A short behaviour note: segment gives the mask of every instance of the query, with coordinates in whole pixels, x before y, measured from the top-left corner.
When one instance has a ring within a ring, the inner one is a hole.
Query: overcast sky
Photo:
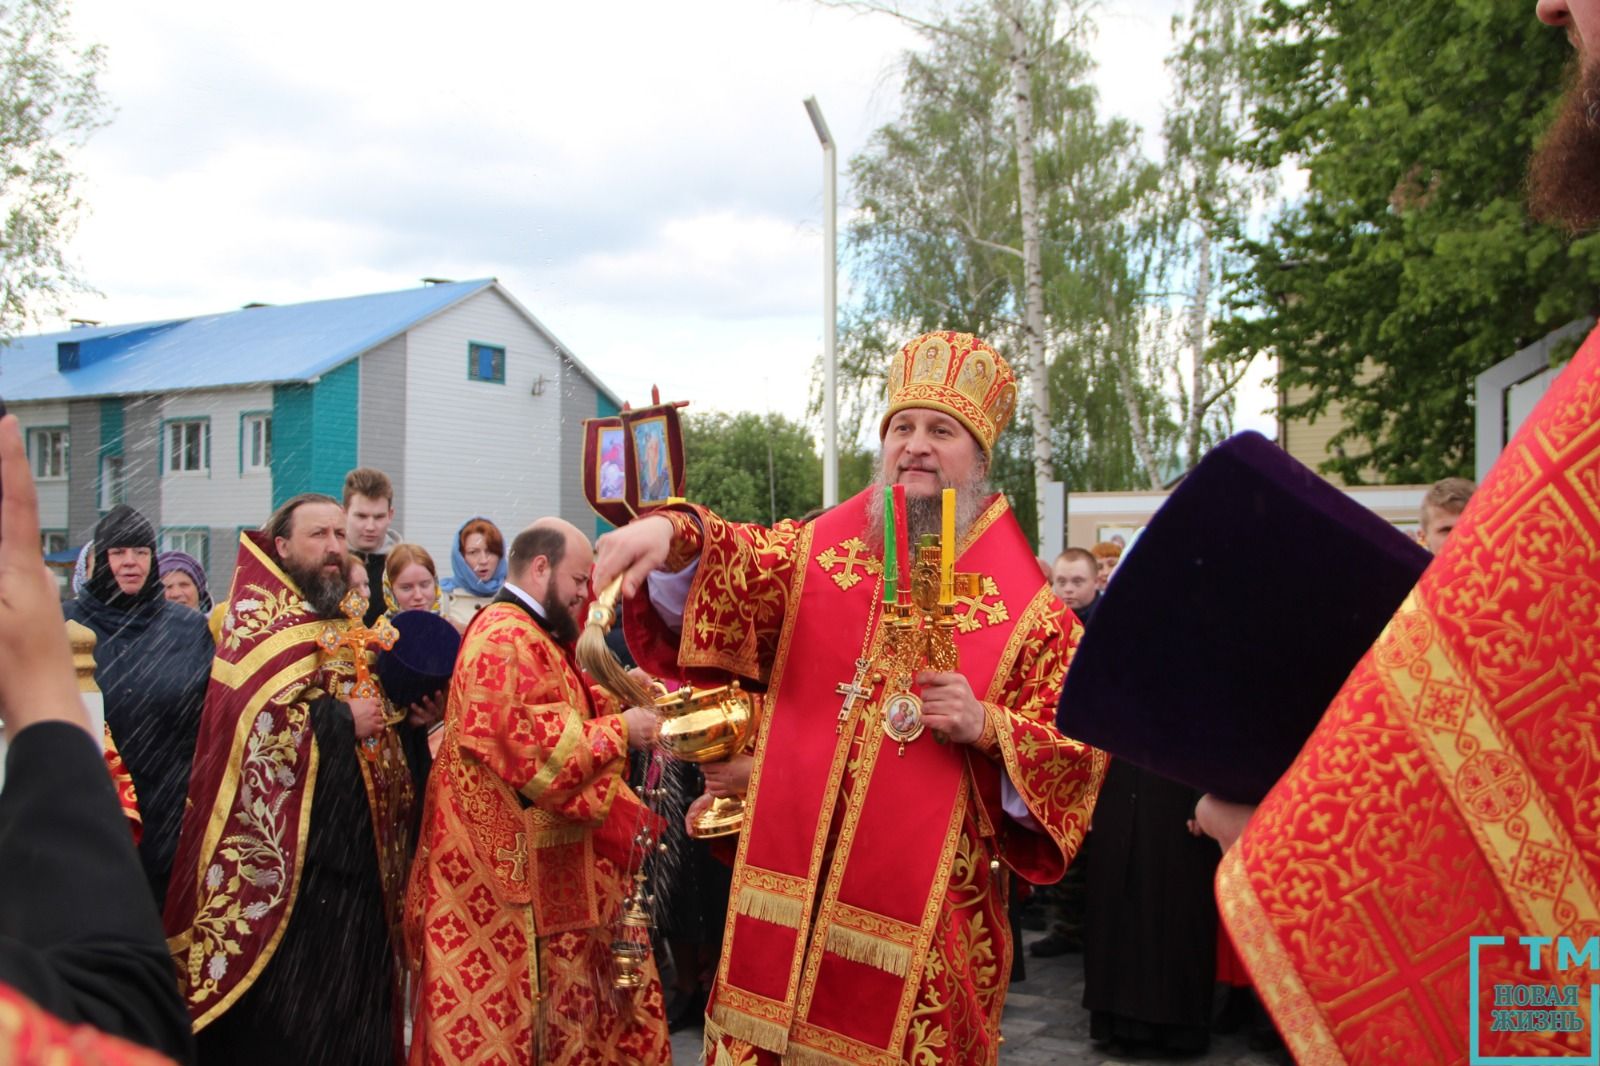
[[[920,41],[896,20],[824,8],[806,0],[693,0],[592,4],[319,0],[254,7],[197,0],[75,0],[74,25],[80,39],[105,44],[109,58],[102,84],[117,111],[80,157],[89,212],[71,249],[87,281],[103,294],[76,301],[73,316],[116,322],[224,311],[252,301],[284,303],[411,287],[422,277],[498,277],[572,352],[625,399],[645,400],[651,383],[697,406],[801,414],[822,333],[822,159],[801,100],[816,94],[840,147],[841,194],[849,204],[843,164],[897,111],[898,57]],[[1112,0],[1098,12],[1101,106],[1152,129],[1160,123],[1171,16],[1183,0]]]

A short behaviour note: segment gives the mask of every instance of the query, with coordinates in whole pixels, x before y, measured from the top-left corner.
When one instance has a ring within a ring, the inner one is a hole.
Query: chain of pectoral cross
[[[851,681],[837,685],[834,692],[844,697],[837,719],[836,733],[841,734],[861,701],[870,699],[875,685],[871,677],[873,666],[873,643],[877,630],[869,613],[867,628],[860,655],[855,662],[855,672]],[[872,595],[874,604],[881,603],[883,582],[881,568]]]

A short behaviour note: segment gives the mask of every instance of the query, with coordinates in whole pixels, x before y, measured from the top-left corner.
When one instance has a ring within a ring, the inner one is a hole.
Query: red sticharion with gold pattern
[[[449,691],[443,740],[430,780],[419,847],[406,902],[406,941],[418,979],[411,1065],[653,1064],[671,1061],[661,990],[653,962],[646,961],[646,986],[623,994],[611,989],[610,940],[626,889],[632,837],[643,827],[661,828],[626,783],[628,740],[624,719],[583,681],[571,657],[519,606],[495,602],[480,612],[466,632]]]
[[[1493,984],[1571,979],[1510,965],[1511,952],[1484,952],[1476,997],[1469,978],[1469,936],[1567,937],[1579,944],[1600,934],[1600,505],[1600,334],[1591,335],[1479,487],[1446,546],[1338,695],[1296,762],[1269,794],[1218,872],[1222,915],[1299,1063],[1467,1063],[1472,1010],[1479,1011],[1479,1055],[1582,1058],[1589,1051],[1589,1019],[1581,1033],[1492,1033]]]
[[[0,984],[0,1061],[9,1064],[43,1064],[47,1066],[174,1066],[172,1059],[158,1052],[107,1034],[86,1025],[70,1025],[44,1010],[10,986]]]

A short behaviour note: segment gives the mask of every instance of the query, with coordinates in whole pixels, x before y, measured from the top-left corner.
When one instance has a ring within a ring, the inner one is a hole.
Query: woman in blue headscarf
[[[507,577],[507,563],[503,536],[493,522],[482,516],[475,516],[461,525],[452,548],[452,564],[453,576],[443,581],[443,589],[450,596],[445,616],[460,627],[467,625],[477,613],[500,593]]]

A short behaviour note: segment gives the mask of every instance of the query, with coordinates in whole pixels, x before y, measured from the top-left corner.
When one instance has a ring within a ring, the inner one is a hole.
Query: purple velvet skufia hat
[[[454,626],[443,617],[424,610],[413,610],[395,614],[391,620],[400,635],[393,648],[379,653],[376,668],[385,693],[396,708],[405,708],[445,688],[452,674],[461,638]]]
[[[1289,765],[1349,673],[1374,641],[1432,558],[1419,545],[1257,433],[1240,433],[1214,448],[1183,480],[1121,560],[1067,672],[1057,720],[1062,732],[1174,780],[1239,803],[1257,803]]]

